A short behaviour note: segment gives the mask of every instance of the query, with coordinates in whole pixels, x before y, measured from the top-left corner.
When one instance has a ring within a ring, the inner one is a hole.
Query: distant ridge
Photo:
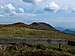
[[[4,25],[3,24],[1,25],[0,23],[0,27],[13,27],[11,26],[18,27],[25,27],[33,29],[44,30],[55,30],[55,28],[54,28],[50,25],[46,23],[42,22],[33,22],[32,24],[28,25],[24,23],[20,22],[18,22],[16,23]]]
[[[16,22],[18,23],[8,24],[0,24],[0,27],[14,27],[12,26],[17,27],[28,27],[28,25],[21,22]]]
[[[69,29],[65,29],[63,32],[70,34],[71,34],[75,35],[75,31]]]

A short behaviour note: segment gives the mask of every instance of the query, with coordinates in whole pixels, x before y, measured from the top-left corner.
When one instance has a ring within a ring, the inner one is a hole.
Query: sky
[[[35,22],[44,22],[49,24],[55,27],[70,28],[75,28],[75,0],[0,0],[0,23],[6,24],[7,23],[8,24],[9,23],[22,22],[30,24],[30,23]]]

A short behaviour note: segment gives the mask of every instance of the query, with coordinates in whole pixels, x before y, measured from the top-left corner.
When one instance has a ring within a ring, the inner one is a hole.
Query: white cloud
[[[39,5],[43,4],[45,0],[34,0],[33,2],[37,5]]]
[[[4,16],[5,15],[0,15],[0,16]]]
[[[11,4],[7,4],[6,7],[7,7],[11,10],[15,10],[15,7],[10,3]]]
[[[5,8],[2,6],[0,6],[0,8]]]
[[[72,8],[72,12],[75,12],[75,8]]]
[[[24,13],[24,9],[23,8],[19,8],[19,11],[23,13]]]
[[[0,16],[10,16],[11,14],[15,14],[16,12],[16,8],[10,3],[2,6],[0,6]]]
[[[25,16],[30,17],[36,16],[36,14],[28,13],[14,13],[15,16],[20,16],[18,17],[22,16],[20,17],[24,16],[23,17]]]
[[[54,2],[50,2],[48,6],[49,9],[54,10],[54,12],[57,12],[60,8],[60,7],[57,3],[53,1]]]

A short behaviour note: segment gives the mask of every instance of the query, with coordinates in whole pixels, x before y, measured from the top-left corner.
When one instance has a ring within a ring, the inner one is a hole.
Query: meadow
[[[18,26],[1,26],[0,29],[0,37],[12,37],[10,38],[15,37],[22,37],[20,38],[25,37],[23,38],[28,37],[36,37],[34,38],[39,37],[37,38],[41,37],[44,37],[54,39],[62,39],[71,40],[75,40],[75,35],[67,34],[63,32],[52,30],[53,29],[47,30],[43,30],[33,29],[28,27]]]

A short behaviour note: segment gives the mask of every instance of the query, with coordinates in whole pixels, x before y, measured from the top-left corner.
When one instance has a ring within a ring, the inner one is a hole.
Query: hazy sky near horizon
[[[45,22],[50,24],[54,26],[66,28],[75,28],[75,0],[0,0],[0,23],[7,23],[22,22],[31,23],[36,21],[37,22]]]

